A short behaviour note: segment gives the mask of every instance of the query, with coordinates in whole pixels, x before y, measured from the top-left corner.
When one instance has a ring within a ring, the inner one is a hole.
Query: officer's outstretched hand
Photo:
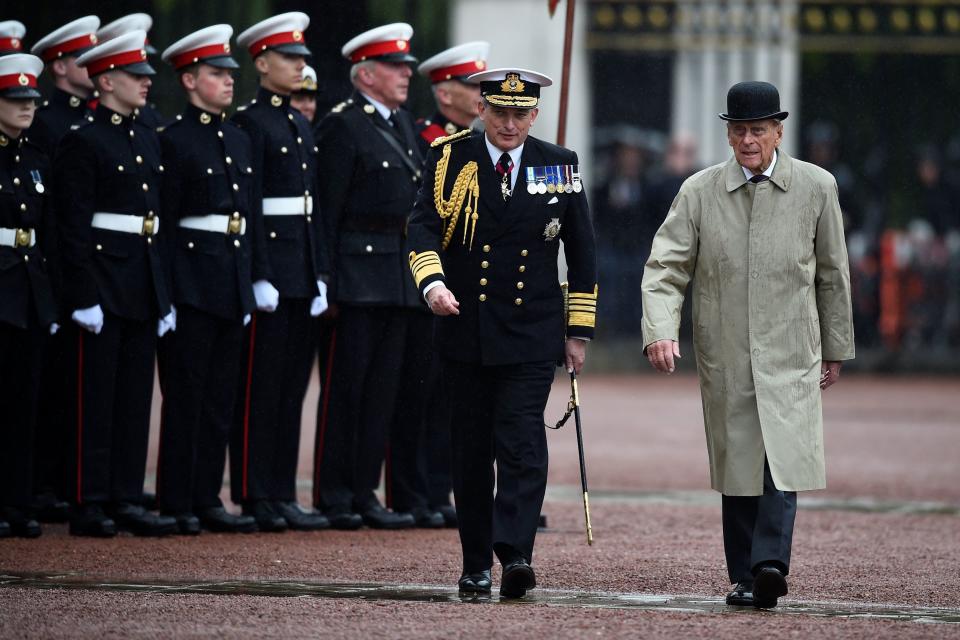
[[[454,295],[446,286],[441,284],[429,290],[426,295],[427,302],[430,309],[434,314],[440,316],[459,315],[459,304]]]
[[[582,368],[585,361],[585,354],[587,341],[576,338],[567,338],[565,342],[565,364],[568,373],[573,372],[580,374]]]
[[[681,358],[678,344],[675,340],[663,339],[652,343],[646,347],[646,354],[652,366],[658,371],[669,374],[673,373],[675,369],[675,359]]]

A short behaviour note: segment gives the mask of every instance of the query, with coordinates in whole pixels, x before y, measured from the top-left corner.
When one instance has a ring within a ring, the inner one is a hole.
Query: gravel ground
[[[960,626],[820,615],[770,615],[751,611],[721,614],[598,609],[571,607],[349,600],[345,599],[127,593],[0,587],[0,637],[138,637],[205,636],[448,637],[473,634],[572,637],[740,637],[769,632],[843,638],[960,637]],[[631,492],[702,492],[709,487],[698,390],[693,376],[585,377],[581,385],[591,490],[624,492],[625,501],[591,503],[596,544],[588,549],[582,531],[582,507],[575,501],[549,501],[544,508],[551,528],[539,536],[535,562],[541,587],[602,592],[694,595],[718,599],[728,587],[723,561],[719,506],[677,501],[659,504],[629,500]],[[40,540],[0,540],[0,573],[74,574],[77,579],[143,581],[286,580],[453,586],[460,572],[459,548],[456,531],[336,532],[203,536],[155,540],[121,536],[113,540],[70,538],[64,525],[48,526]],[[936,502],[960,507],[960,383],[956,380],[846,377],[824,396],[829,488],[820,497]],[[946,607],[960,615],[960,516],[801,509],[797,521],[789,602],[840,601],[911,607]],[[550,434],[551,486],[575,494],[579,482],[573,428]],[[305,418],[300,476],[309,485],[312,415]],[[568,388],[558,381],[548,412],[548,422],[561,415]],[[315,386],[306,407],[315,407]]]

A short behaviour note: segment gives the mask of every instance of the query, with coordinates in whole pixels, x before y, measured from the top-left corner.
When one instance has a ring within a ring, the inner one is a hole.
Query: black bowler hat
[[[780,110],[779,92],[773,84],[759,81],[747,81],[738,83],[731,87],[727,96],[727,113],[718,114],[720,118],[727,121],[754,121],[770,119],[783,120],[788,116],[788,112]]]

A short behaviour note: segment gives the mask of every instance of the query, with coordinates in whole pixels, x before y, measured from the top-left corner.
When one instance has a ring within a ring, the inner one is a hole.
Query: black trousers
[[[315,354],[315,319],[309,315],[310,299],[281,298],[278,308],[272,313],[255,313],[245,334],[246,341],[242,349],[242,386],[230,444],[231,488],[232,501],[239,503],[259,500],[290,501],[296,500],[296,475],[298,460],[302,407]]]
[[[101,502],[139,502],[142,498],[148,443],[157,338],[157,319],[140,321],[122,318],[105,311],[104,325],[100,335],[87,332],[71,322],[66,329],[74,346],[71,371],[72,397],[70,403],[74,457],[72,468],[73,488],[69,497],[74,503]]]
[[[0,322],[0,506],[27,508],[31,504],[33,489],[34,434],[36,425],[38,393],[42,368],[46,329],[32,321],[26,330]],[[59,443],[47,443],[53,448]]]
[[[768,465],[765,461],[763,496],[722,496],[722,513],[724,545],[730,583],[753,581],[753,570],[762,564],[773,563],[787,575],[789,571],[792,542],[797,500],[796,492],[779,491],[775,486]]]
[[[445,360],[443,366],[452,409],[451,423],[453,483],[463,556],[463,572],[477,572],[491,567],[494,552],[503,564],[518,555],[531,562],[536,534],[547,481],[548,453],[543,417],[556,366],[555,362],[541,362],[502,366],[486,366]]]
[[[58,333],[47,338],[42,372],[40,380],[34,464],[34,494],[51,493],[60,498],[65,498],[67,494],[67,471],[69,464],[71,426],[69,418],[68,403],[63,400],[69,393],[68,379],[71,368],[73,340],[70,340],[70,332],[63,327]]]
[[[399,511],[407,512],[428,507],[427,446],[427,432],[430,403],[436,401],[441,394],[438,385],[437,359],[433,347],[433,315],[425,311],[407,310],[408,321],[402,362],[399,372],[399,386],[394,418],[390,430],[385,477],[386,498],[387,506]]]
[[[329,371],[318,407],[314,481],[314,505],[323,510],[349,510],[364,511],[378,501],[374,493],[379,484],[390,425],[393,419],[407,330],[408,312],[397,307],[365,307],[341,306],[336,326],[331,335],[326,366]]]
[[[163,399],[157,485],[160,510],[169,513],[185,513],[193,509],[222,505],[219,496],[223,479],[227,449],[240,381],[243,338],[243,326],[239,319],[227,320],[188,306],[179,306],[176,331],[168,333],[160,342],[159,357],[163,364]]]

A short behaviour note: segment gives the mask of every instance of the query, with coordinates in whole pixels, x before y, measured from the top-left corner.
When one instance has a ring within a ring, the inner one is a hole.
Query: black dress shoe
[[[361,514],[363,523],[370,528],[377,529],[394,530],[411,528],[415,526],[415,521],[412,515],[405,513],[398,513],[387,510],[382,506],[377,504],[367,508]]]
[[[251,533],[258,530],[257,522],[254,517],[247,515],[235,515],[230,513],[222,506],[214,506],[194,510],[203,528],[213,532],[224,533]]]
[[[447,504],[431,507],[431,509],[441,514],[444,520],[444,526],[448,528],[458,528],[458,520],[455,507],[449,504]]]
[[[169,535],[177,532],[177,522],[175,518],[168,516],[156,514],[148,511],[140,504],[120,502],[110,507],[109,514],[116,523],[118,529],[132,533],[137,536],[150,537],[160,537]]]
[[[753,585],[754,607],[759,608],[772,608],[777,606],[778,598],[787,594],[788,590],[785,576],[778,568],[771,566],[763,566],[756,572]]]
[[[116,523],[106,515],[101,505],[97,504],[83,504],[74,507],[69,523],[69,534],[76,536],[99,537],[114,537],[117,533]]]
[[[409,514],[413,517],[416,527],[432,529],[437,528],[443,528],[445,524],[444,516],[436,511],[423,508],[412,510]]]
[[[144,491],[139,503],[145,510],[152,511],[156,511],[158,508],[158,502],[156,494]]]
[[[200,521],[193,513],[186,512],[182,513],[165,513],[164,516],[173,518],[176,522],[176,529],[175,533],[182,535],[197,535],[201,533]]]
[[[533,589],[536,585],[536,581],[534,571],[524,558],[511,561],[503,568],[500,591],[501,596],[507,598],[519,598],[524,596],[528,589]]]
[[[13,536],[27,538],[38,538],[42,533],[40,524],[30,515],[21,509],[14,507],[4,507],[0,509],[0,517],[9,524],[10,531]]]
[[[286,520],[291,530],[310,531],[316,531],[330,528],[331,524],[329,520],[326,516],[311,509],[305,509],[296,502],[293,501],[289,502],[273,502],[274,510]]]
[[[70,513],[69,504],[59,499],[56,495],[51,492],[45,492],[35,496],[33,503],[33,510],[36,515],[36,519],[42,523],[60,523],[68,521]]]
[[[740,581],[726,596],[725,601],[727,605],[734,606],[753,606],[754,602],[753,589],[753,583],[750,581]]]
[[[6,538],[11,536],[11,530],[10,525],[6,521],[0,520],[0,538]]]
[[[339,530],[355,530],[360,528],[363,524],[363,519],[361,515],[352,511],[346,507],[337,507],[326,510],[325,514],[331,524],[331,528]]]
[[[263,500],[259,500],[243,505],[243,511],[244,515],[253,516],[260,531],[265,532],[283,532],[287,530],[288,524],[285,518],[276,512],[271,503]]]
[[[458,591],[461,593],[478,594],[487,594],[491,593],[492,582],[491,575],[491,571],[488,569],[480,572],[470,573],[464,573],[460,578],[458,582]]]

